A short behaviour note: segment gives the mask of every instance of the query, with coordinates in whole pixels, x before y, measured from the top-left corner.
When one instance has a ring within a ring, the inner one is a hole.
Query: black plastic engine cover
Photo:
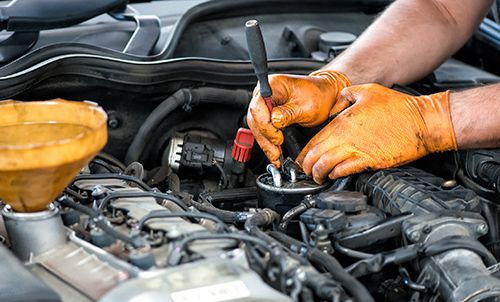
[[[416,215],[430,213],[440,212],[444,210],[450,210],[480,212],[480,199],[474,192],[459,185],[450,188],[441,186],[445,180],[424,171],[411,167],[403,167],[383,170],[373,173],[362,174],[358,179],[356,183],[356,189],[366,194],[373,205],[385,212],[394,215],[410,212]]]

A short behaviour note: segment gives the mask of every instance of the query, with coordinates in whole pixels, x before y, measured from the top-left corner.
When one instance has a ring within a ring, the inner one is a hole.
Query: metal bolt
[[[299,269],[298,269],[296,273],[297,279],[300,281],[305,281],[306,279],[306,274],[303,270]]]
[[[486,224],[479,224],[476,229],[476,232],[480,235],[484,235],[488,232],[488,228]]]
[[[221,42],[220,40],[221,45],[226,45],[230,43],[231,39],[229,36],[224,36],[221,40]]]
[[[115,276],[116,281],[124,281],[128,279],[129,278],[129,274],[128,273],[123,271],[119,271]]]
[[[120,120],[113,114],[108,114],[108,127],[112,129],[115,129],[119,127],[120,125]]]
[[[418,241],[420,238],[420,232],[416,231],[414,231],[409,234],[409,239],[414,242]]]
[[[13,210],[11,206],[7,204],[3,207],[3,211],[8,213],[13,212]]]
[[[457,186],[457,182],[454,180],[447,180],[445,181],[441,184],[441,186],[442,188],[449,189],[453,188]]]
[[[54,203],[50,203],[47,207],[49,211],[53,211],[57,209],[57,207]]]
[[[94,199],[100,199],[105,196],[105,188],[101,185],[97,185],[92,188],[91,194]]]
[[[176,228],[174,228],[170,230],[166,234],[169,239],[173,239],[177,238],[182,235],[181,231]]]
[[[428,225],[425,225],[422,230],[423,233],[425,234],[429,234],[432,230],[432,226]]]

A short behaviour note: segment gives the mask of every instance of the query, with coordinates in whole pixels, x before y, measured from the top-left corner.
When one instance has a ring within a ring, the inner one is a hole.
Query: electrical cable
[[[394,250],[376,254],[370,257],[358,261],[346,268],[346,271],[353,275],[358,277],[373,273],[379,272],[388,265],[393,264],[399,264],[413,260],[419,257],[431,257],[455,249],[465,249],[473,252],[480,256],[488,267],[497,263],[496,259],[486,247],[478,241],[469,237],[457,236],[449,236],[434,242],[424,244],[419,243],[398,248]]]
[[[78,175],[73,179],[72,183],[74,183],[81,180],[94,180],[111,179],[115,179],[122,180],[127,182],[131,182],[137,185],[142,189],[146,191],[150,191],[153,189],[150,187],[145,183],[141,180],[135,177],[127,175],[117,174],[108,173],[104,173],[102,174],[84,174]]]
[[[106,162],[99,159],[93,158],[95,159],[92,159],[89,165],[91,164],[93,165],[100,166],[106,169],[108,172],[113,173],[117,173],[121,172],[120,169],[116,168],[114,168]]]
[[[374,256],[374,254],[367,253],[359,251],[354,250],[343,246],[339,243],[338,242],[334,242],[334,248],[339,252],[345,255],[353,258],[364,259]]]
[[[68,187],[64,189],[64,193],[65,193],[72,196],[72,197],[76,198],[80,201],[84,201],[87,200],[87,197],[84,196]]]
[[[167,266],[173,266],[178,265],[181,259],[182,253],[188,244],[194,241],[203,240],[231,239],[252,243],[258,245],[263,248],[271,254],[272,254],[272,251],[266,242],[258,238],[242,234],[231,233],[217,234],[212,234],[207,233],[203,234],[196,234],[188,236],[183,239],[177,244],[169,254],[167,258]]]
[[[99,158],[105,161],[110,163],[118,168],[122,171],[123,171],[127,168],[126,165],[119,160],[113,156],[107,153],[103,152],[99,152],[95,157],[95,158]]]
[[[189,205],[195,208],[200,211],[209,213],[216,216],[226,223],[239,224],[244,223],[251,214],[248,212],[231,211],[220,209],[216,207],[209,203],[202,203],[193,201]]]
[[[221,175],[223,181],[222,188],[223,189],[227,188],[229,181],[226,174],[223,169],[221,165],[214,159],[212,162],[212,163],[217,169]]]
[[[364,285],[346,271],[334,257],[321,251],[314,247],[309,248],[303,243],[283,233],[274,231],[269,233],[271,237],[276,239],[292,249],[293,250],[301,250],[309,260],[319,266],[325,267],[332,277],[335,280],[342,284],[346,288],[356,301],[375,301]]]
[[[68,207],[89,216],[89,217],[94,224],[107,234],[114,238],[124,242],[131,245],[135,248],[141,248],[147,245],[145,243],[141,238],[133,238],[126,235],[117,231],[109,225],[107,219],[100,213],[90,208],[84,206],[80,204],[76,203],[68,197],[63,197],[57,200],[63,206]]]
[[[146,119],[139,129],[128,149],[125,158],[125,162],[129,163],[140,160],[147,145],[149,140],[154,132],[168,116],[175,110],[184,106],[191,108],[201,103],[218,104],[246,108],[250,99],[250,95],[248,91],[244,90],[226,89],[206,87],[191,89],[184,88],[177,91],[167,98],[154,109]]]
[[[146,222],[151,219],[160,218],[184,217],[195,218],[199,218],[211,220],[215,222],[218,226],[220,231],[226,229],[224,222],[214,215],[209,214],[205,213],[187,212],[172,212],[165,210],[156,210],[150,212],[146,215],[141,218],[136,226],[137,230],[142,230]]]
[[[104,209],[108,205],[111,200],[121,198],[123,198],[150,197],[163,199],[171,201],[184,210],[189,212],[189,209],[183,201],[179,198],[171,194],[158,192],[148,191],[143,192],[114,192],[109,194],[100,201],[101,202],[98,208],[100,210]]]

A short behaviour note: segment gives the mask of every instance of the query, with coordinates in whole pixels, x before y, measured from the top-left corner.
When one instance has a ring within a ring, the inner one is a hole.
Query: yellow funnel
[[[53,201],[78,173],[80,169],[92,159],[99,150],[103,148],[107,141],[106,114],[101,107],[91,103],[66,101],[61,99],[56,99],[48,101],[24,102],[12,101],[0,101],[0,199],[11,206],[17,212],[29,212],[46,210],[49,203]]]

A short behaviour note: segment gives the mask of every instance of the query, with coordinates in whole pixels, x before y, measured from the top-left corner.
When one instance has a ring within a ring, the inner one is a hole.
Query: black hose
[[[242,234],[232,233],[215,234],[205,233],[196,233],[187,237],[175,245],[174,249],[170,252],[167,258],[167,266],[173,266],[178,264],[181,258],[182,254],[187,245],[191,242],[199,240],[207,240],[228,239],[232,239],[245,242],[252,243],[258,245],[266,250],[270,253],[272,253],[266,242],[260,239],[250,236]]]
[[[313,247],[312,248],[308,248],[301,242],[281,232],[269,232],[270,235],[287,246],[292,250],[303,250],[309,260],[319,266],[325,267],[332,277],[335,280],[342,284],[346,288],[356,301],[374,301],[368,290],[364,287],[362,283],[345,271],[345,270],[333,256],[322,252],[318,249]]]
[[[285,231],[290,221],[297,216],[302,214],[303,213],[308,209],[314,206],[314,204],[310,202],[309,201],[308,199],[304,199],[300,204],[294,207],[285,213],[282,218],[279,227],[281,231]]]
[[[156,210],[150,212],[139,220],[137,227],[138,230],[142,230],[146,222],[151,219],[160,218],[184,217],[191,218],[201,218],[211,220],[215,222],[218,226],[220,231],[224,230],[225,226],[224,222],[217,217],[213,215],[205,213],[191,212],[172,212],[165,210]]]
[[[109,225],[105,217],[98,212],[90,208],[84,206],[80,204],[76,203],[68,197],[63,197],[57,201],[63,206],[71,208],[86,215],[88,215],[94,224],[107,234],[112,237],[126,243],[131,245],[135,248],[141,248],[147,245],[145,243],[141,238],[133,238],[126,235],[117,231]]]
[[[213,103],[223,105],[235,106],[241,108],[246,108],[250,99],[250,93],[246,90],[234,90],[206,87],[191,89],[180,89],[166,99],[151,112],[139,129],[130,146],[125,157],[125,163],[128,164],[135,161],[140,161],[141,156],[149,140],[154,132],[159,126],[173,111],[182,106],[190,107],[198,105],[200,103]]]
[[[248,233],[268,242],[269,244],[280,245],[274,238],[270,236],[260,229],[260,227],[266,226],[278,221],[280,218],[279,214],[268,208],[265,208],[253,214],[245,221],[244,228]]]
[[[357,276],[363,276],[372,273],[380,272],[385,267],[391,264],[399,264],[416,259],[420,256],[424,258],[433,256],[453,250],[458,249],[464,249],[472,251],[481,257],[487,266],[491,266],[497,263],[497,261],[488,249],[478,241],[472,238],[460,236],[450,236],[437,241],[423,244],[419,243],[398,248],[394,250],[377,254],[354,263],[345,269],[352,275]]]
[[[87,197],[73,190],[68,187],[64,189],[64,193],[68,194],[77,199],[81,202],[82,202],[88,199]]]
[[[145,183],[141,180],[135,177],[127,175],[111,173],[104,173],[102,174],[84,174],[78,175],[73,179],[72,183],[74,183],[80,180],[93,180],[112,179],[116,179],[134,183],[142,189],[146,191],[150,191],[153,189],[150,187]]]
[[[118,173],[122,170],[118,169],[120,168],[114,167],[105,161],[95,158],[94,159],[93,158],[89,164],[90,165],[103,167],[107,172],[114,173]],[[91,171],[93,170],[95,169],[91,169]]]
[[[104,209],[108,205],[111,200],[121,198],[123,198],[150,197],[167,200],[171,201],[184,210],[187,211],[189,210],[185,203],[179,198],[171,194],[158,192],[148,191],[142,192],[123,192],[111,193],[105,197],[101,200],[101,204],[99,205],[99,209]]]
[[[347,273],[337,260],[333,257],[323,252],[316,248],[313,248],[308,251],[308,259],[312,262],[318,265],[323,265],[328,271],[331,275],[333,279],[339,282],[346,288],[356,301],[368,302],[369,301],[375,301],[371,295],[364,285],[360,282],[354,277]]]
[[[495,162],[485,162],[478,166],[477,171],[478,174],[482,179],[491,184],[496,188],[497,192],[500,192],[500,164],[499,164]]]
[[[241,201],[245,201],[257,198],[257,189],[254,185],[254,187],[235,188],[218,191],[211,192],[207,192],[200,194],[200,197],[207,201],[207,202],[212,204],[215,203],[222,203],[220,202],[229,203],[235,203]]]
[[[126,169],[126,166],[119,160],[113,156],[107,153],[103,152],[99,152],[95,157],[95,158],[99,158],[107,162],[108,162],[117,167],[123,171]]]
[[[336,242],[335,241],[334,246],[335,250],[345,255],[353,258],[362,259],[366,259],[374,256],[374,254],[367,253],[355,250],[342,246],[340,243]]]
[[[464,249],[469,250],[475,253],[480,256],[488,267],[493,265],[498,262],[488,249],[480,242],[474,239],[468,237],[458,236],[450,236],[428,244],[424,245],[419,252],[427,257],[436,255],[450,250],[459,249]]]
[[[217,208],[209,203],[191,202],[190,205],[200,211],[208,213],[218,217],[220,219],[225,223],[240,224],[245,222],[249,216],[249,213],[247,212],[230,211]]]

